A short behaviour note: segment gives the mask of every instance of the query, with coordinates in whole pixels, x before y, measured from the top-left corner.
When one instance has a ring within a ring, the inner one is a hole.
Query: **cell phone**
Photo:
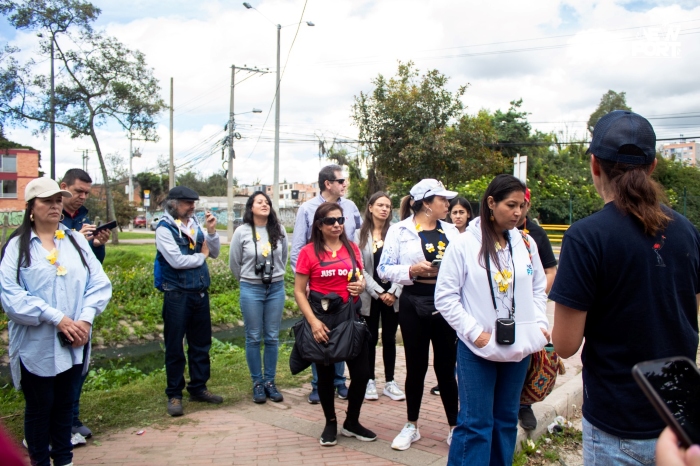
[[[637,363],[632,370],[632,375],[660,416],[674,432],[682,445],[687,448],[694,444],[700,444],[700,372],[694,362],[685,357],[674,357],[670,358]]]
[[[63,347],[72,345],[72,343],[68,338],[63,332],[57,332],[57,337],[59,340],[61,346]]]
[[[93,233],[93,235],[95,235],[105,230],[111,230],[117,227],[117,221],[115,220],[101,225],[97,227],[96,228]]]
[[[442,260],[443,259],[436,259],[431,262],[431,266],[434,267],[439,268],[441,264]]]

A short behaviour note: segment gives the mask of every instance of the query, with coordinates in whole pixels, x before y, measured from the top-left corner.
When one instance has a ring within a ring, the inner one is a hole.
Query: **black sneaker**
[[[196,395],[190,394],[189,401],[198,402],[206,402],[216,404],[221,404],[223,401],[223,397],[216,395],[207,390],[205,390]]]
[[[274,382],[269,381],[264,384],[264,388],[265,394],[269,397],[271,401],[276,402],[282,402],[284,398],[282,394],[278,390]]]
[[[308,402],[311,404],[319,404],[320,402],[320,398],[318,394],[318,390],[316,388],[312,388],[312,390],[308,397]]]
[[[259,404],[266,403],[266,399],[267,399],[265,391],[265,389],[262,383],[258,382],[259,383],[254,384],[253,391],[253,400],[254,402]]]
[[[519,409],[518,418],[519,418],[521,427],[526,430],[534,430],[537,426],[537,420],[532,409],[531,405],[529,406],[524,406]]]
[[[440,396],[440,391],[439,386],[436,386],[432,388],[431,387],[430,392],[431,394],[436,396]]]
[[[339,399],[343,400],[347,399],[348,395],[348,389],[344,382],[343,384],[338,385],[336,386],[337,394]]]
[[[376,440],[377,436],[375,433],[364,427],[357,421],[353,422],[349,422],[346,420],[343,425],[341,432],[343,436],[350,437],[354,437],[361,441],[368,442]]]
[[[182,403],[182,399],[174,397],[168,400],[167,407],[167,412],[169,415],[175,417],[184,415]]]
[[[337,444],[337,421],[327,422],[324,429],[320,439],[320,445],[325,446],[333,446]]]

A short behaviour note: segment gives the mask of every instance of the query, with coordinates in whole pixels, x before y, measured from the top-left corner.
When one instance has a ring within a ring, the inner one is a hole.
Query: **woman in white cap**
[[[424,179],[414,186],[402,201],[401,214],[402,221],[390,227],[387,233],[378,270],[379,278],[405,286],[399,300],[399,323],[403,338],[407,372],[405,386],[407,409],[407,421],[391,447],[397,450],[407,450],[412,443],[420,439],[418,421],[424,389],[424,384],[429,362],[429,348],[432,341],[434,355],[433,366],[441,390],[440,394],[450,428],[446,443],[451,442],[452,428],[457,424],[458,394],[454,371],[456,360],[456,334],[434,307],[434,295],[440,262],[449,243],[460,235],[455,226],[443,221],[449,212],[449,200],[457,196],[456,192],[446,190],[442,183],[434,179]]]
[[[9,319],[9,354],[13,380],[16,387],[22,389],[25,399],[25,436],[32,465],[49,466],[52,458],[55,466],[72,465],[71,427],[75,385],[88,368],[92,320],[105,309],[111,297],[112,286],[84,236],[73,232],[60,223],[63,197],[71,197],[71,193],[60,189],[56,182],[48,178],[39,178],[28,183],[25,190],[26,208],[23,221],[3,249],[0,265],[0,285],[2,289],[2,306]]]

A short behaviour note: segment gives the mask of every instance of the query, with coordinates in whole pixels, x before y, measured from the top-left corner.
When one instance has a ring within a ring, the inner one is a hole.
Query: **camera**
[[[255,271],[256,275],[262,275],[261,279],[263,284],[270,284],[272,281],[272,272],[274,268],[270,259],[267,259],[262,262],[255,265]]]

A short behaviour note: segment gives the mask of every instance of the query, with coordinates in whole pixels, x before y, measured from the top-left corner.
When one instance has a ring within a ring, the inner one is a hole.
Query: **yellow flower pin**
[[[271,250],[271,243],[268,241],[263,247],[261,253],[263,257],[267,257],[269,254]]]
[[[444,231],[441,229],[437,229],[438,232],[444,234]]]
[[[440,250],[444,250],[446,246],[446,245],[443,241],[439,241],[438,244],[438,249]]]
[[[431,243],[426,243],[425,246],[426,251],[430,253],[434,252],[435,250],[435,248],[433,244]]]
[[[57,249],[55,248],[54,247],[48,256],[46,256],[46,259],[51,263],[49,264],[54,265],[56,262],[58,258],[59,253]]]
[[[332,251],[332,255],[331,256],[332,258],[336,258],[337,256],[337,251]]]
[[[260,235],[257,231],[256,233],[256,241],[260,241],[261,239]]]
[[[64,239],[65,237],[65,233],[64,231],[59,229],[60,230],[56,230],[55,234],[55,238],[59,240]]]
[[[63,276],[67,274],[67,270],[64,266],[60,265],[57,267],[57,271],[56,275],[59,276]]]
[[[503,249],[499,242],[496,242],[495,245],[495,250],[498,251],[502,249]]]
[[[420,224],[418,223],[416,223],[415,228],[417,232],[423,231],[422,230],[422,228]]]

